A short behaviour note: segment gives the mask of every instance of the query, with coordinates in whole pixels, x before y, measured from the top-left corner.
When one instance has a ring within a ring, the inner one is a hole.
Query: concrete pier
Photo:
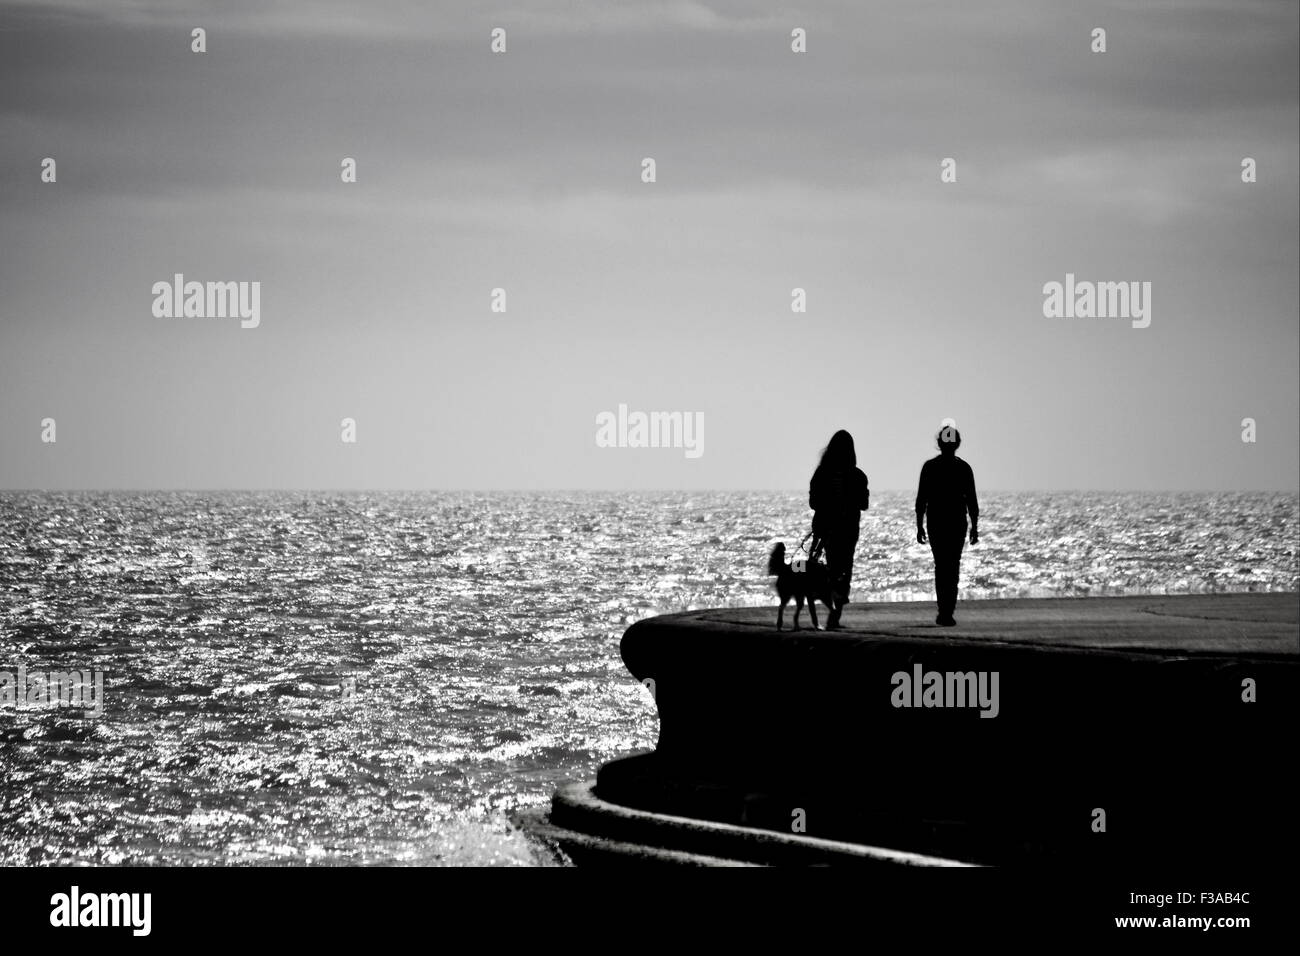
[[[574,795],[558,795],[551,827],[599,840],[605,827],[622,843],[747,862],[849,862],[858,846],[879,864],[954,862],[1021,865],[1258,863],[1296,840],[1293,775],[1300,681],[1300,596],[1289,593],[962,602],[956,628],[937,628],[932,604],[851,604],[837,632],[776,629],[776,607],[701,611],[646,619],[627,629],[621,655],[632,674],[652,689],[661,719],[657,750],[603,766],[590,796],[607,810],[569,811]],[[734,838],[681,836],[689,827],[628,826],[615,808],[783,837],[779,853],[742,852]]]

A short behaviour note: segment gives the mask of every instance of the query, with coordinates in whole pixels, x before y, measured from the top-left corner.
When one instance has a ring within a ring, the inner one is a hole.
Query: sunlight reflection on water
[[[510,808],[547,802],[557,783],[591,777],[599,763],[654,744],[658,724],[648,694],[622,667],[617,644],[628,623],[650,614],[703,607],[775,603],[762,569],[772,540],[796,544],[809,522],[804,495],[704,493],[623,494],[9,493],[0,496],[0,669],[97,667],[107,674],[104,716],[89,720],[66,711],[0,708],[0,863],[468,863],[514,865],[542,862],[503,815]],[[1154,495],[986,495],[980,544],[963,561],[963,598],[1297,589],[1298,502],[1295,495],[1243,494]],[[931,599],[930,551],[913,543],[910,495],[881,493],[864,521],[854,578],[854,600]]]

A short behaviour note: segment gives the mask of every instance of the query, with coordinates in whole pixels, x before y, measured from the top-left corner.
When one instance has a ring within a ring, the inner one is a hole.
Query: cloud
[[[297,3],[284,0],[8,0],[0,5],[3,28],[9,30],[34,28],[42,22],[74,20],[143,29],[190,29],[196,27],[260,33],[331,34],[362,38],[408,34],[426,29],[435,31],[443,19],[429,5],[407,0],[387,0],[383,3],[360,4],[343,0],[306,0]]]
[[[795,23],[807,25],[808,17],[793,9],[783,9],[778,13],[754,14],[754,4],[743,5],[733,4],[729,10],[695,0],[543,0],[503,9],[493,15],[504,25],[517,24],[527,29],[566,34],[599,33],[641,33],[671,30],[788,30]]]
[[[21,14],[26,21],[78,19],[141,28],[191,28],[196,26],[265,33],[326,34],[356,37],[416,37],[462,39],[471,28],[485,32],[488,25],[517,28],[533,35],[566,35],[640,33],[679,30],[694,31],[788,29],[796,17],[805,25],[811,18],[788,8],[766,13],[753,13],[753,4],[712,4],[696,0],[530,0],[526,3],[433,3],[405,0],[359,3],[351,0],[71,0],[8,0],[0,5],[0,13]],[[21,23],[10,19],[4,29],[21,28]]]

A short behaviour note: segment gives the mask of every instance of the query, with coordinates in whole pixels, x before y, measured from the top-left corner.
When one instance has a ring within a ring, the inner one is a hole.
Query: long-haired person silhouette
[[[824,550],[834,589],[834,604],[826,625],[827,629],[837,629],[844,604],[848,603],[854,556],[859,534],[861,512],[869,508],[869,490],[867,476],[858,468],[853,438],[846,430],[838,430],[822,452],[820,461],[810,481],[809,506],[814,511],[812,555]]]
[[[979,536],[978,527],[979,510],[972,468],[955,453],[961,443],[960,432],[954,427],[945,424],[936,437],[939,455],[925,462],[921,471],[915,505],[918,543],[927,544],[927,532],[935,563],[935,583],[938,608],[937,625],[955,626],[954,612],[957,599],[960,561],[967,530],[966,517],[970,517],[970,544],[977,545]]]

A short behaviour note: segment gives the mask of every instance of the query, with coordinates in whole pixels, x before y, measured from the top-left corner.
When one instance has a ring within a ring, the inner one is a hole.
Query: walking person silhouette
[[[868,477],[858,468],[852,435],[844,430],[839,430],[832,436],[810,481],[809,506],[814,512],[812,557],[824,549],[834,592],[834,603],[826,625],[827,630],[838,629],[843,606],[848,603],[855,549],[858,540],[861,512],[869,508]]]
[[[918,543],[927,544],[927,532],[935,563],[935,585],[938,608],[937,625],[955,626],[954,612],[957,600],[960,561],[967,530],[966,517],[970,517],[970,544],[978,544],[978,521],[979,511],[973,472],[970,466],[955,454],[962,440],[956,427],[945,425],[937,436],[939,455],[925,462],[921,471],[915,505]]]

